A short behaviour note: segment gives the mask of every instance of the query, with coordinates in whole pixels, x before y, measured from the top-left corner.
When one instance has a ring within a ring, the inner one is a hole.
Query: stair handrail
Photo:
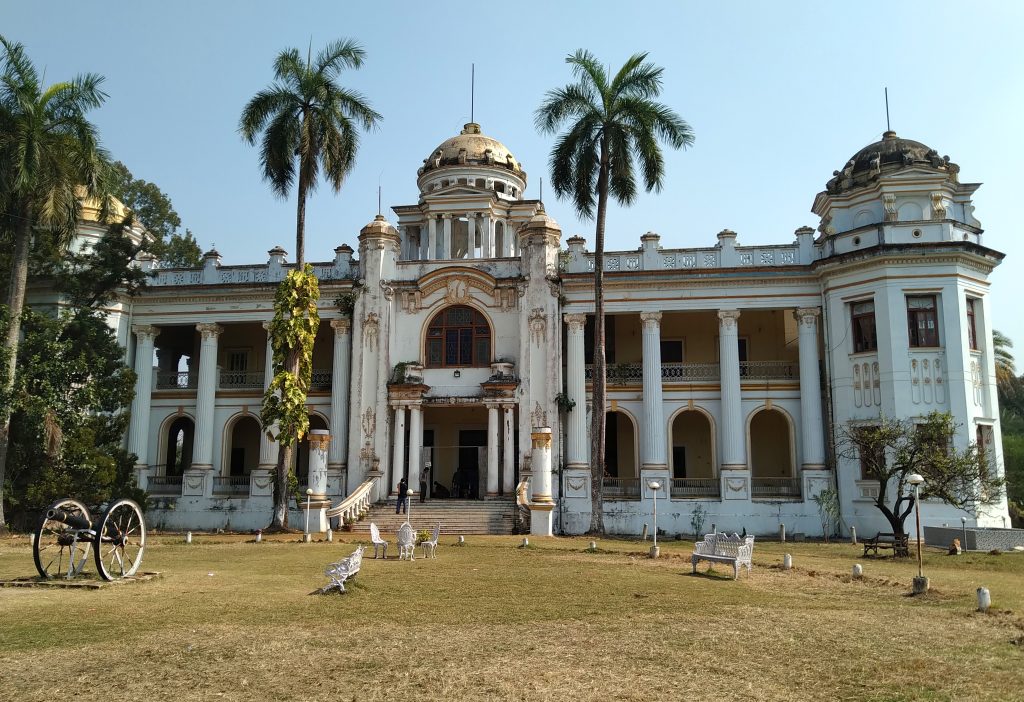
[[[361,484],[341,502],[337,505],[326,510],[326,516],[330,518],[340,517],[342,523],[354,521],[369,509],[371,502],[370,497],[375,491],[375,487],[379,479],[378,477],[372,477]]]

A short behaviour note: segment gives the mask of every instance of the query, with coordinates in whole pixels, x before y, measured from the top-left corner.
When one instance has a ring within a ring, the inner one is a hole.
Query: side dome
[[[481,133],[480,125],[476,123],[466,123],[460,134],[442,142],[423,162],[423,166],[420,170],[420,175],[445,166],[457,166],[474,165],[505,168],[521,177],[525,176],[519,163],[505,145],[498,141]]]
[[[940,156],[937,151],[918,141],[898,137],[895,132],[890,130],[885,132],[882,139],[861,149],[848,160],[841,170],[833,171],[833,177],[826,185],[826,191],[830,194],[840,194],[865,185],[877,180],[879,176],[912,167],[924,167],[939,171],[945,171],[953,182],[957,182],[959,166],[951,161],[949,156]]]

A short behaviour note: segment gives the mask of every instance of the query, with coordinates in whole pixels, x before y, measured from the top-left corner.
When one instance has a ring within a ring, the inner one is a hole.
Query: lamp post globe
[[[306,492],[307,500],[305,514],[305,519],[304,540],[308,542],[310,538],[309,525],[309,518],[311,497],[314,491],[310,488],[306,488]]]
[[[914,594],[920,594],[926,592],[929,586],[928,581],[923,575],[922,547],[921,538],[920,507],[920,487],[925,481],[924,477],[917,473],[908,476],[907,481],[914,489],[914,502],[917,536],[917,546],[918,576],[914,579],[913,590]]]

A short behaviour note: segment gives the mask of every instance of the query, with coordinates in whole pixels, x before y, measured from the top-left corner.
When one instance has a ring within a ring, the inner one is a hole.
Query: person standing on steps
[[[408,488],[408,483],[405,477],[402,477],[398,486],[398,495],[396,501],[396,514],[407,512]]]
[[[420,502],[424,503],[426,500],[430,476],[430,468],[425,466],[421,471],[419,480]]]

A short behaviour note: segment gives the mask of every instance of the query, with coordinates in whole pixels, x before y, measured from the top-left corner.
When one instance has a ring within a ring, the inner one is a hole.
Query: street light
[[[963,538],[961,546],[961,551],[966,551],[967,538],[967,534],[966,527],[967,519],[966,515],[961,517],[962,527],[962,532]]]
[[[306,493],[307,498],[305,520],[305,532],[304,541],[310,541],[309,522],[310,505],[311,501],[311,496],[313,492],[312,488],[307,488]]]
[[[411,504],[412,502],[411,497],[414,491],[410,488],[407,488],[405,500],[406,500],[406,506],[405,504],[407,518],[407,522],[411,523]]]
[[[653,493],[653,524],[654,528],[653,545],[650,552],[650,558],[657,558],[659,553],[657,542],[658,529],[657,526],[657,496],[662,484],[656,480],[651,480],[646,484]]]
[[[918,575],[913,582],[913,590],[915,594],[920,594],[928,590],[928,581],[923,575],[920,514],[919,500],[920,486],[926,481],[920,474],[914,473],[907,478],[907,482],[914,488],[914,500],[917,535],[917,545]]]

